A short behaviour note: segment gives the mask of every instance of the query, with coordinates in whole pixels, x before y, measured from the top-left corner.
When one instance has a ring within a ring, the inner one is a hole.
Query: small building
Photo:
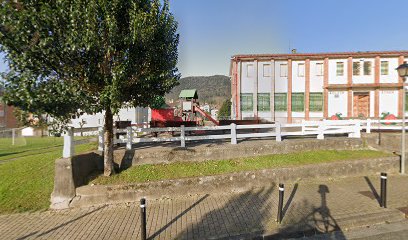
[[[236,55],[231,58],[231,67],[230,72],[232,88],[232,119],[263,119],[268,121],[297,122],[303,120],[317,120],[329,118],[333,115],[338,114],[345,118],[378,118],[385,112],[401,117],[403,106],[403,80],[398,75],[396,68],[403,63],[408,55],[408,51],[378,51],[374,52],[313,53],[269,54]]]

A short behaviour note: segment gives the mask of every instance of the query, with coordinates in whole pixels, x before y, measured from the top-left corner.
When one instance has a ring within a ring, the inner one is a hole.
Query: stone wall
[[[84,154],[75,156],[71,158],[60,158],[55,161],[55,166],[54,189],[51,195],[51,209],[61,209],[68,208],[71,201],[76,195],[76,188],[81,186],[87,184],[87,180],[90,174],[91,173],[96,170],[103,170],[103,158],[98,154],[94,152]]]
[[[200,194],[204,193],[221,194],[232,192],[240,192],[267,186],[274,186],[278,183],[285,183],[296,181],[300,179],[310,179],[331,177],[336,178],[352,176],[366,176],[386,172],[390,174],[399,172],[399,157],[386,157],[384,158],[348,161],[308,165],[284,168],[268,169],[211,176],[188,178],[172,180],[167,180],[136,184],[112,185],[108,186],[96,185],[92,186],[88,185],[77,188],[77,195],[68,206],[73,207],[82,207],[105,204],[133,202],[138,201],[141,197],[158,198],[169,196],[183,196],[193,194]]]

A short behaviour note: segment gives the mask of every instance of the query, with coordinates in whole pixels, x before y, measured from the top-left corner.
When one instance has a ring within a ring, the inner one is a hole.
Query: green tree
[[[218,113],[218,118],[221,119],[230,118],[231,116],[231,101],[229,100],[225,100],[222,105]]]
[[[5,0],[0,3],[0,50],[4,53],[10,69],[2,76],[5,80],[5,99],[8,104],[16,106],[26,111],[46,113],[55,118],[65,122],[83,112],[91,114],[103,111],[105,115],[104,124],[105,149],[104,153],[105,175],[109,177],[113,172],[113,116],[121,107],[148,106],[157,96],[161,96],[170,91],[177,83],[179,76],[176,66],[178,54],[177,50],[179,39],[177,32],[177,23],[170,12],[167,0],[162,5],[160,0],[91,0],[87,1],[73,0],[38,1],[29,0],[21,1],[9,1]]]

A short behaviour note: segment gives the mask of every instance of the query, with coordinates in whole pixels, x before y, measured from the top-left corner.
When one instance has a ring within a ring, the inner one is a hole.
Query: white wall
[[[292,92],[305,92],[305,69],[305,61],[293,61],[292,64]],[[298,72],[299,64],[304,64],[304,74],[303,76],[299,76]]]
[[[398,74],[396,70],[395,70],[398,66],[398,58],[383,58],[379,61],[388,61],[389,63],[388,75],[381,75],[381,70],[380,73],[380,83],[398,83]],[[380,64],[380,71],[381,69],[381,62]]]
[[[255,69],[255,63],[253,62],[242,62],[241,79],[241,83],[240,85],[241,89],[241,93],[254,93],[254,86],[256,74]]]
[[[273,72],[272,67],[272,62],[268,61],[270,62],[258,62],[258,93],[271,93],[272,91],[272,76]]]
[[[331,91],[329,92],[328,101],[328,116],[330,117],[335,114],[337,113],[341,113],[343,117],[347,117],[347,107],[348,103],[347,98],[347,91]]]
[[[281,77],[280,74],[280,65],[283,64],[287,64],[287,61],[275,61],[275,92],[278,93],[287,93],[288,91],[288,78],[286,77]]]
[[[360,67],[361,65],[360,71],[360,75],[353,75],[352,79],[352,83],[357,83],[355,84],[364,83],[374,83],[374,72],[375,64],[374,58],[363,58],[359,59],[355,58],[353,59],[353,63],[356,62],[360,62]],[[369,75],[364,75],[364,62],[371,62],[371,74]]]
[[[347,59],[329,59],[329,76],[328,83],[331,84],[347,84],[347,74],[348,70]],[[344,72],[342,76],[337,76],[337,62],[342,62],[344,67]]]
[[[383,112],[391,112],[389,113],[396,115],[394,116],[398,116],[398,91],[388,90],[386,91],[380,91],[379,98],[380,102],[379,103],[379,111],[380,117]]]
[[[319,76],[316,74],[316,64],[319,63],[323,63],[323,61],[310,61],[310,92],[323,92],[324,78],[324,76],[323,75]]]

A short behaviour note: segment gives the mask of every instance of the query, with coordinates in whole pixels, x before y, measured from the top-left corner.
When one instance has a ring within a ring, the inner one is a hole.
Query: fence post
[[[183,147],[184,149],[185,145],[185,127],[186,126],[182,125],[180,127],[181,134],[180,132],[181,143],[181,147]]]
[[[63,158],[68,158],[74,156],[74,140],[73,142],[74,134],[73,127],[68,127],[67,132],[64,136],[63,156]]]
[[[235,123],[231,123],[231,144],[237,144],[237,136],[236,129],[236,125]]]
[[[354,132],[352,136],[354,138],[360,138],[361,136],[361,131],[360,133],[361,129],[360,128],[361,124],[359,120],[357,120],[356,122],[355,120],[354,131]]]
[[[280,122],[275,122],[276,139],[276,141],[281,142],[282,140],[281,124]]]
[[[324,120],[320,122],[319,123],[318,128],[318,132],[317,139],[322,140],[324,139],[325,122]]]
[[[132,144],[133,136],[132,127],[127,127],[127,137],[126,150],[131,150],[132,148]]]
[[[99,127],[98,130],[98,151],[102,151],[100,152],[104,151],[104,129],[103,127]]]
[[[303,118],[301,124],[302,124],[301,129],[301,134],[304,135],[305,135],[305,121]]]
[[[16,136],[15,129],[16,128],[13,128],[12,131],[12,145],[15,145],[15,136],[16,138],[15,134]]]
[[[371,119],[367,119],[367,122],[366,133],[371,133]]]

